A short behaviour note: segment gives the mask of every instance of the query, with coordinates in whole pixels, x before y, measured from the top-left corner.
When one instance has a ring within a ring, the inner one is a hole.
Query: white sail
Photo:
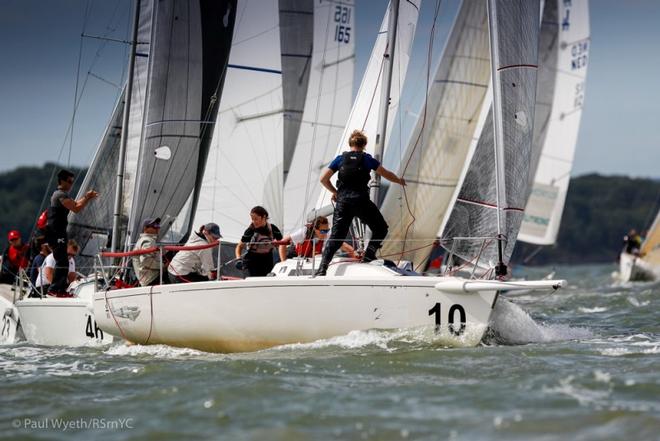
[[[356,129],[363,130],[368,138],[369,142],[365,151],[373,155],[376,138],[377,127],[380,116],[380,103],[382,82],[380,80],[383,68],[383,55],[386,50],[390,7],[388,6],[383,21],[349,117],[335,152],[335,156],[348,149],[348,138],[351,132]],[[401,89],[404,83],[413,42],[419,11],[420,0],[410,1],[394,0],[400,2],[396,41],[393,64],[392,82],[385,140],[389,139],[394,119],[399,108]],[[326,190],[322,190],[315,208],[327,206],[331,201],[331,194]]]
[[[501,235],[504,241],[501,259],[506,264],[513,250],[520,226],[529,183],[529,175],[535,107],[536,75],[538,60],[539,3],[520,0],[489,0],[490,33],[493,83],[493,110],[486,119],[480,138],[465,174],[451,212],[443,231],[443,246],[465,260],[476,262],[481,266],[494,267],[499,260],[496,236]]]
[[[556,240],[564,207],[577,140],[584,99],[590,38],[588,0],[573,0],[569,2],[558,0],[546,0],[541,36],[539,81],[545,86],[548,82],[542,79],[549,76],[553,78],[551,102],[551,108],[545,120],[536,118],[535,123],[544,125],[535,127],[535,131],[545,136],[535,135],[535,142],[541,143],[542,150],[520,232],[518,240],[541,245],[553,244]],[[544,51],[543,41],[544,29],[553,34],[547,43],[553,50],[547,51],[550,56],[546,62],[541,55]],[[540,98],[537,102],[537,111],[543,112],[544,104]]]
[[[249,224],[249,212],[254,205],[262,205],[269,211],[272,222],[280,227],[282,218],[283,156],[282,82],[278,0],[239,0],[236,23],[224,90],[212,143],[203,177],[199,200],[195,211],[193,225],[197,226],[212,221],[219,224],[225,240],[237,242]]]
[[[419,263],[428,255],[430,249],[427,245],[432,243],[439,231],[443,216],[451,202],[475,133],[479,134],[484,118],[480,118],[481,109],[490,107],[490,98],[485,100],[490,74],[488,33],[485,2],[478,0],[464,0],[461,5],[451,30],[439,64],[429,88],[426,105],[427,113],[419,118],[400,163],[398,174],[403,174],[407,183],[405,189],[397,185],[390,186],[381,207],[382,212],[390,227],[388,238],[380,253],[395,258],[399,257]]]
[[[352,103],[352,94],[355,57],[354,53],[355,43],[355,12],[352,1],[338,3],[331,1],[323,1],[314,3],[314,48],[309,66],[310,74],[304,110],[289,172],[284,185],[284,231],[288,232],[304,225],[306,212],[313,207],[320,193],[318,182],[321,170],[330,162],[340,141]]]
[[[648,231],[640,250],[640,254],[643,260],[656,267],[656,272],[660,273],[660,211],[659,211],[651,227]]]

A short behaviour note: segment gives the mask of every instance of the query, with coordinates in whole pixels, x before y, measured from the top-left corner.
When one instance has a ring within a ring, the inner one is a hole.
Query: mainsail
[[[129,238],[132,243],[141,231],[140,224],[145,217],[161,217],[167,222],[178,215],[194,189],[198,187],[205,164],[223,85],[236,14],[236,0],[210,2],[199,0],[158,2],[154,4],[148,85],[136,192],[133,198],[129,223],[130,233]]]
[[[277,0],[240,1],[239,6],[224,90],[207,164],[204,172],[199,200],[194,215],[194,227],[212,221],[219,224],[225,240],[237,243],[249,223],[249,210],[256,205],[262,205],[269,211],[272,222],[281,227],[282,211],[283,164],[283,115],[282,74],[279,21],[279,8]]]
[[[288,232],[304,225],[306,212],[313,207],[320,193],[318,181],[321,170],[330,162],[340,141],[352,103],[352,94],[355,57],[354,51],[355,45],[354,8],[351,0],[339,4],[332,1],[314,2],[313,52],[309,64],[309,85],[305,99],[302,117],[288,174],[285,165],[284,202],[284,231]],[[285,107],[287,98],[287,76],[283,64],[283,79]],[[287,119],[285,113],[285,152],[287,143]]]
[[[290,169],[301,125],[310,76],[313,46],[314,18],[314,2],[310,0],[279,0],[279,17],[283,104],[283,170],[285,183]]]
[[[547,91],[544,97],[537,96],[537,111],[543,115],[535,120],[535,149],[541,151],[533,182],[518,240],[541,245],[549,245],[556,241],[569,183],[584,99],[590,36],[588,6],[588,0],[573,0],[569,2],[558,0],[546,0],[545,5],[540,44],[539,93],[542,86],[550,92],[551,109],[546,107]],[[541,121],[541,127],[536,126]]]
[[[387,45],[390,4],[389,3],[383,21],[349,117],[335,152],[336,156],[348,148],[348,138],[351,132],[356,129],[363,130],[369,139],[365,152],[373,154],[376,141],[377,126],[380,118],[380,103],[382,83],[381,78],[384,64],[382,55],[386,53]],[[404,83],[418,19],[420,0],[392,0],[400,2],[397,29],[396,47],[394,53],[392,82],[387,123],[387,129],[385,139],[389,139],[394,119],[399,108],[401,89]],[[331,194],[326,190],[322,190],[316,205],[317,209],[328,206],[331,202]]]
[[[493,267],[500,259],[506,264],[511,256],[522,218],[529,181],[529,165],[531,156],[538,57],[539,3],[525,0],[489,0],[489,20],[494,100],[493,111],[488,115],[481,136],[465,174],[452,210],[443,231],[443,246],[455,255],[484,267]],[[501,256],[498,256],[497,236],[504,240]]]
[[[464,0],[461,5],[451,30],[439,64],[429,87],[425,117],[420,117],[400,161],[398,174],[405,177],[407,184],[406,188],[396,185],[390,186],[380,209],[390,225],[388,240],[384,244],[381,253],[390,256],[402,253],[403,258],[418,263],[428,255],[430,248],[424,246],[432,243],[440,228],[443,216],[451,202],[475,131],[478,135],[480,110],[488,88],[490,72],[486,3],[481,0]],[[389,157],[398,153],[390,148]]]
[[[79,268],[90,268],[93,264],[93,259],[100,250],[109,246],[113,220],[113,201],[116,190],[116,175],[119,158],[119,147],[121,134],[126,129],[122,127],[122,116],[125,105],[126,86],[124,86],[121,96],[116,106],[77,196],[79,198],[91,189],[99,191],[101,195],[90,208],[77,213],[70,213],[68,235],[79,243],[81,251],[77,260]],[[136,58],[134,62],[132,95],[129,116],[129,124],[126,134],[128,135],[122,199],[122,215],[119,234],[123,236],[126,230],[131,202],[136,179],[136,174],[142,128],[143,113],[145,101],[152,18],[152,0],[141,0],[139,4],[136,49]]]

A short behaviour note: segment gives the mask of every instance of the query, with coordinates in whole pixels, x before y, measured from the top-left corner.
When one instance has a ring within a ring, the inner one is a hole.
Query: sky
[[[0,38],[3,61],[0,65],[0,172],[24,165],[39,165],[51,161],[87,167],[107,124],[125,74],[128,53],[126,44],[81,37],[81,33],[125,40],[129,32],[130,0],[0,0]],[[594,172],[660,179],[660,0],[591,0],[591,43],[585,102],[573,171],[574,176]],[[420,20],[402,105],[408,116],[418,114],[421,101],[418,91],[425,72],[424,62],[436,0],[422,0]],[[387,0],[356,0],[356,62],[355,85],[357,89],[387,4]],[[442,0],[434,45],[434,68],[458,5],[458,0]],[[67,133],[73,116],[75,94],[82,97],[75,114],[72,139]]]

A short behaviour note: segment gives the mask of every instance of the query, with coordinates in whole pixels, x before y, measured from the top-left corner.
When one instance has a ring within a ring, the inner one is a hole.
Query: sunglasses
[[[326,234],[331,230],[327,229],[319,229],[319,232],[322,234]]]

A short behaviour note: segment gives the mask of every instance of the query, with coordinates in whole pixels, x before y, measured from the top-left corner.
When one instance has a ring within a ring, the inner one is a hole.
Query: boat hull
[[[284,344],[310,342],[346,334],[354,330],[411,328],[424,327],[436,333],[438,344],[453,346],[474,346],[479,343],[486,329],[497,295],[496,291],[472,293],[447,293],[434,288],[436,282],[447,278],[425,277],[400,277],[383,280],[354,277],[321,277],[251,278],[236,281],[202,282],[99,292],[94,295],[94,310],[97,322],[102,330],[139,344],[164,344],[213,352],[233,352],[254,351]]]
[[[20,327],[28,343],[50,346],[84,346],[98,344],[110,344],[113,340],[113,336],[102,331],[95,321],[92,305],[92,298],[94,290],[94,282],[89,282],[80,285],[76,290],[77,297],[71,298],[27,298],[23,300],[17,301],[15,305],[20,317]]]
[[[620,278],[623,282],[636,281],[652,281],[660,279],[660,268],[647,262],[642,258],[628,253],[622,252],[619,260],[620,268],[619,272]]]

